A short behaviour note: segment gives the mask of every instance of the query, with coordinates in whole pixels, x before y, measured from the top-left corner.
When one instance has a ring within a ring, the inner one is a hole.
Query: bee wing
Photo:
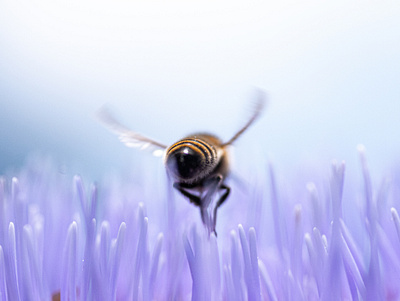
[[[256,93],[257,93],[255,101],[255,106],[253,110],[253,115],[252,113],[251,117],[243,127],[227,142],[222,144],[222,146],[225,146],[230,145],[242,135],[254,122],[260,115],[265,106],[266,102],[267,96],[265,92],[261,90],[257,90]]]
[[[127,146],[134,148],[138,148],[142,150],[150,151],[155,156],[162,156],[167,146],[144,136],[140,134],[129,129],[116,120],[112,114],[105,108],[101,108],[97,113],[96,116],[99,121],[112,132],[118,135],[119,140]]]

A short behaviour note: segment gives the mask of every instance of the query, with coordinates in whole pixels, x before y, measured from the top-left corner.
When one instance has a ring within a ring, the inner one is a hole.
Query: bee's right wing
[[[257,91],[256,89],[255,105],[251,117],[247,122],[230,140],[225,143],[224,143],[220,146],[225,146],[230,145],[236,140],[253,124],[255,120],[257,120],[263,110],[265,106],[266,100],[266,95],[264,91],[258,89]]]
[[[96,115],[97,119],[111,131],[116,134],[122,143],[129,147],[136,148],[149,151],[155,156],[162,156],[167,146],[144,136],[140,134],[129,129],[117,121],[107,109],[101,108]]]

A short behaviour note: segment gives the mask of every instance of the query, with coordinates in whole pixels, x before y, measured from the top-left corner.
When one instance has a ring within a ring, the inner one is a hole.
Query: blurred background
[[[346,160],[349,172],[359,168],[356,146],[360,143],[365,145],[369,162],[375,173],[384,173],[400,163],[400,5],[398,1],[226,1],[141,0],[119,1],[0,1],[0,175],[23,166],[30,156],[51,156],[61,172],[86,174],[95,180],[110,171],[124,170],[139,162],[160,162],[135,150],[127,148],[93,118],[96,111],[105,104],[127,126],[166,144],[170,144],[194,131],[211,131],[226,141],[248,118],[255,86],[268,92],[269,104],[263,116],[236,144],[235,154],[238,164],[260,167],[270,160],[281,169],[301,174],[305,167],[328,169],[332,159]]]

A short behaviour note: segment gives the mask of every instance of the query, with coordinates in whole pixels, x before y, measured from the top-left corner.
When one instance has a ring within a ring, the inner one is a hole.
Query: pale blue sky
[[[193,131],[212,131],[227,140],[247,118],[253,87],[265,89],[269,95],[269,105],[262,119],[237,144],[236,153],[241,163],[257,155],[272,160],[282,168],[300,169],[306,166],[328,166],[331,159],[346,160],[350,167],[357,166],[356,145],[363,142],[372,167],[381,173],[400,161],[400,17],[399,1],[165,1],[36,1],[0,3],[0,174],[14,166],[19,166],[32,151],[52,155],[73,172],[100,174],[109,170],[123,168],[127,161],[141,159],[143,154],[119,145],[117,140],[94,121],[92,115],[102,104],[107,104],[123,122],[136,130],[168,144]]]

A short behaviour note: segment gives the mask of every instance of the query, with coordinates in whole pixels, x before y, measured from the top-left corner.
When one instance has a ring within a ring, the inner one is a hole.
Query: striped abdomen
[[[193,135],[185,138],[171,145],[166,152],[165,159],[166,168],[173,177],[182,182],[189,183],[193,183],[205,178],[213,171],[220,161],[221,153],[220,147],[221,141],[217,138],[210,135],[201,134],[199,135]]]

